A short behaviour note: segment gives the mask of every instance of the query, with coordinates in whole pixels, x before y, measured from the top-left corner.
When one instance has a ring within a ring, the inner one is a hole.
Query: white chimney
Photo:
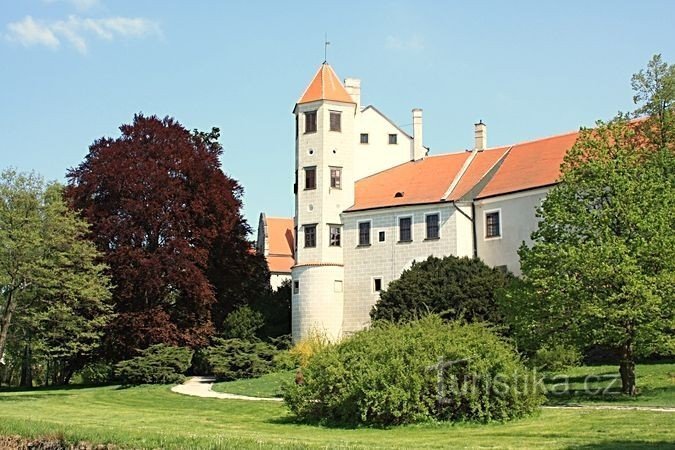
[[[474,149],[479,151],[487,149],[487,126],[480,119],[479,123],[475,123],[475,140]]]
[[[422,116],[423,110],[419,108],[412,109],[413,121],[413,146],[411,158],[414,161],[422,159],[426,156],[426,150],[423,145],[423,121]]]
[[[360,113],[361,80],[353,78],[346,78],[344,81],[344,86],[347,92],[352,98],[356,105],[356,111]]]

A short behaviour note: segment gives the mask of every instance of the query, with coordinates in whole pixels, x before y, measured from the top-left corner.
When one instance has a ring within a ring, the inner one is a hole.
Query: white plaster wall
[[[475,201],[477,244],[478,256],[489,266],[505,266],[516,275],[521,275],[519,256],[517,252],[523,242],[531,244],[531,233],[537,229],[539,220],[536,216],[536,210],[541,204],[549,189],[539,189],[521,193],[511,194]],[[485,238],[485,213],[492,210],[501,210],[500,216],[502,232],[500,238]]]
[[[371,107],[363,110],[357,117],[354,140],[355,178],[357,180],[392,167],[399,165],[410,160],[413,142],[412,138],[403,133],[376,110]],[[369,133],[369,144],[360,144],[360,133]],[[397,144],[388,144],[388,134],[398,134]]]
[[[344,282],[344,271],[342,266],[302,266],[293,268],[293,282],[299,282],[299,289],[297,293],[293,290],[292,303],[292,334],[294,342],[303,339],[311,330],[316,330],[325,334],[330,340],[339,340],[342,334],[343,310],[343,291],[336,292],[335,281]]]
[[[422,261],[432,255],[439,257],[457,254],[457,213],[451,203],[394,208],[348,213],[343,213],[344,229],[345,279],[343,333],[351,333],[367,327],[370,322],[369,313],[379,297],[379,293],[374,292],[374,278],[382,278],[383,290],[393,280],[397,279],[404,270],[410,267],[413,261]],[[413,242],[405,243],[398,242],[398,217],[413,215]],[[425,240],[426,232],[425,213],[440,212],[440,238],[435,240]],[[358,222],[371,220],[371,245],[366,247],[358,247]],[[380,231],[385,231],[385,242],[379,242],[378,236]]]

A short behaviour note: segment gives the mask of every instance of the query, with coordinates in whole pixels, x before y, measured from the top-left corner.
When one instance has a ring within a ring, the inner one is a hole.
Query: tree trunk
[[[7,339],[8,335],[9,326],[11,322],[12,315],[16,307],[16,302],[14,298],[14,291],[10,290],[7,296],[7,302],[4,310],[2,316],[0,323],[0,361],[3,358]]]
[[[20,384],[21,387],[33,387],[32,366],[32,354],[30,344],[25,344],[22,365]]]
[[[637,395],[637,391],[635,371],[635,364],[633,352],[631,344],[629,343],[624,346],[622,357],[620,364],[620,374],[622,382],[622,393],[632,396]]]

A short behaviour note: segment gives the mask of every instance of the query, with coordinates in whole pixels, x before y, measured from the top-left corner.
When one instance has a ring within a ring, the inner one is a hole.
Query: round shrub
[[[240,339],[227,339],[215,338],[211,347],[203,349],[200,353],[203,363],[199,369],[204,373],[213,375],[220,381],[230,381],[245,378],[255,378],[270,372],[275,368],[274,358],[279,351],[270,344],[260,341],[248,341]]]
[[[343,425],[369,425],[386,426],[434,420],[465,421],[502,421],[526,416],[536,410],[543,401],[542,387],[535,381],[534,373],[526,368],[513,348],[483,324],[446,323],[436,315],[405,324],[380,323],[314,355],[302,370],[303,383],[284,387],[284,399],[291,411],[302,421],[319,422]]]
[[[553,345],[546,345],[540,348],[531,359],[531,365],[545,371],[556,372],[564,370],[569,368],[578,366],[581,363],[582,355],[576,348],[562,344],[555,344]]]
[[[184,382],[184,374],[190,366],[193,353],[192,349],[161,344],[156,344],[141,351],[139,356],[117,363],[115,367],[115,374],[124,385],[155,384],[172,384]]]

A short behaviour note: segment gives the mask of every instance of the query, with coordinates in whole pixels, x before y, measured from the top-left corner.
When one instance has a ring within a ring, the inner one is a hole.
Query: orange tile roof
[[[294,262],[293,252],[294,248],[294,222],[292,218],[277,218],[265,217],[266,222],[268,246],[268,254],[267,259],[270,272],[283,273],[290,273]]]
[[[312,81],[306,89],[297,104],[307,103],[319,100],[330,100],[348,103],[354,103],[353,98],[349,95],[330,65],[324,62],[319,69]]]
[[[567,152],[575,143],[578,137],[578,131],[513,145],[503,163],[492,178],[476,197],[482,198],[530,189],[552,185],[556,183],[560,176],[560,167]]]
[[[502,158],[509,150],[509,147],[501,147],[477,152],[467,169],[461,177],[456,185],[448,195],[446,200],[457,200],[461,198],[465,195],[479,183],[485,176]]]
[[[355,185],[355,204],[347,211],[354,211],[375,208],[437,202],[441,200],[470,154],[469,152],[458,153],[434,156],[430,156],[418,161],[411,161],[357,181]],[[403,196],[395,197],[400,192]]]

